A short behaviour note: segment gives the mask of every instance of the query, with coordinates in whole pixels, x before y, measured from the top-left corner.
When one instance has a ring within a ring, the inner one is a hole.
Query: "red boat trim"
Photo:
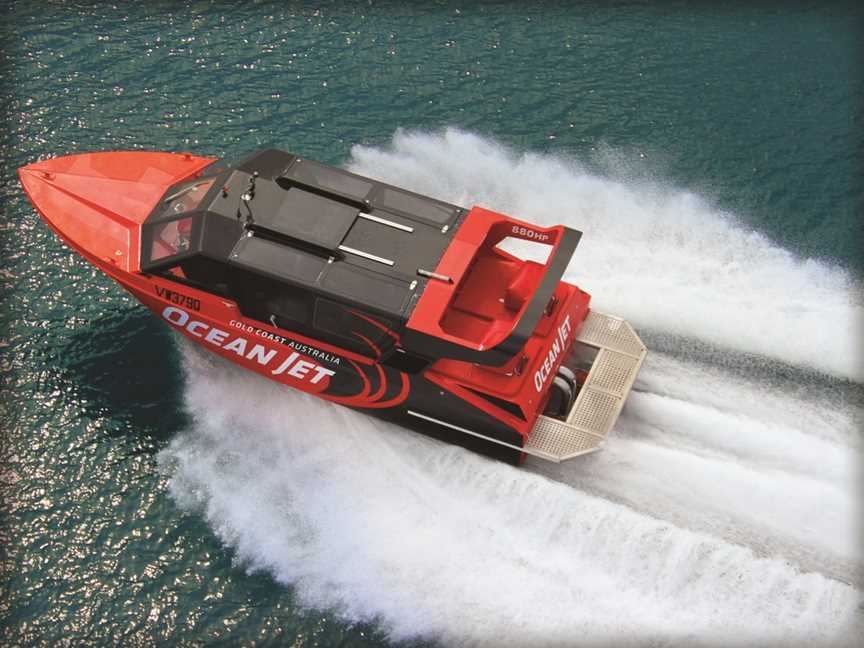
[[[381,366],[382,365],[376,365],[379,381],[379,387],[377,391],[369,398],[373,401],[376,401],[382,397],[385,393],[388,385],[385,374]]]
[[[401,386],[400,391],[394,398],[383,401],[375,401],[374,397],[379,396],[380,388],[372,397],[367,397],[369,389],[369,380],[363,375],[365,386],[364,390],[360,394],[352,396],[335,396],[324,393],[318,393],[315,395],[330,401],[345,405],[367,409],[380,409],[393,407],[402,403],[407,399],[410,389],[410,384],[405,374],[400,372],[399,376],[401,381]]]
[[[366,321],[384,332],[396,342],[399,343],[399,336],[386,326],[374,319],[354,309],[347,309],[355,316]]]
[[[380,349],[371,339],[364,335],[356,331],[352,331],[352,334],[366,343],[373,350],[376,355],[376,359],[381,357],[382,353]]]

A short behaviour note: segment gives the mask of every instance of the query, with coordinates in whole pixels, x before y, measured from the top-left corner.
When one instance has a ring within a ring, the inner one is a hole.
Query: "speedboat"
[[[478,206],[468,209],[279,150],[266,148],[237,161],[179,153],[129,151],[76,154],[36,162],[18,169],[23,188],[44,221],[66,244],[122,286],[173,329],[195,343],[243,367],[298,390],[518,465],[529,455],[558,462],[598,450],[616,422],[647,351],[627,321],[591,310],[589,293],[562,279],[582,233],[562,225],[543,227]]]

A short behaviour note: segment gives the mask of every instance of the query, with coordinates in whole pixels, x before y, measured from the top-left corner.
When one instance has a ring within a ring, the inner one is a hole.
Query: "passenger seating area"
[[[543,266],[533,261],[524,261],[496,247],[485,247],[480,250],[457,288],[456,294],[441,323],[442,329],[447,333],[484,346],[512,329],[522,310],[538,286],[543,274]]]

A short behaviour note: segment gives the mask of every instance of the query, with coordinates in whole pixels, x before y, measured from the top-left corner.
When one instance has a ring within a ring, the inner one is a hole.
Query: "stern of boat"
[[[618,317],[604,314],[591,310],[584,321],[567,356],[562,364],[579,378],[578,392],[572,405],[564,415],[556,417],[539,415],[524,447],[525,453],[555,462],[560,462],[599,450],[613,427],[629,394],[647,352],[646,347],[629,323]]]

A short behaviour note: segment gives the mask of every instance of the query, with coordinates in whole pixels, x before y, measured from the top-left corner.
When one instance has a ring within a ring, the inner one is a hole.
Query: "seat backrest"
[[[505,291],[504,300],[505,306],[510,310],[518,312],[530,298],[537,286],[537,279],[542,272],[543,266],[533,261],[525,261],[508,285]]]

